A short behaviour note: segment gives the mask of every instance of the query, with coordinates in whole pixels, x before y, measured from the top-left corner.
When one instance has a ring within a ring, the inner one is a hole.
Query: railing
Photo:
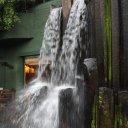
[[[15,91],[16,93],[15,89],[8,89],[0,88],[0,111],[3,110],[3,109],[6,105],[7,103],[15,99]]]

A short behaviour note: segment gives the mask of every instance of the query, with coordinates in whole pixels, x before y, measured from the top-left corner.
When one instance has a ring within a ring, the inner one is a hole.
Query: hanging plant
[[[0,0],[0,30],[8,30],[13,27],[15,22],[19,21],[19,17],[17,12],[15,8],[15,6],[16,0]]]

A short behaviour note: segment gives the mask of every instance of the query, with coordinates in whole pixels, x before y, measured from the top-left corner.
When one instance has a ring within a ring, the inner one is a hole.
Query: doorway
[[[27,84],[31,82],[29,81],[31,81],[35,78],[37,77],[38,65],[39,60],[38,56],[26,56],[24,62],[24,81],[25,85],[29,85]]]

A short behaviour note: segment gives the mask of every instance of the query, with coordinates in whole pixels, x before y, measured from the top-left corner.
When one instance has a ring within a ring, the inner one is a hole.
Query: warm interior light
[[[29,73],[35,73],[35,69],[33,68],[29,68]]]
[[[29,68],[26,64],[25,67],[25,73],[29,73]]]
[[[25,72],[26,74],[31,73],[35,73],[35,69],[26,65],[25,66]]]
[[[50,65],[46,67],[48,68],[46,71],[42,77],[42,78],[47,79],[48,79],[50,75],[49,76],[50,72],[49,69],[50,71],[51,59],[50,57],[46,57],[41,60],[40,61],[38,56],[27,56],[26,58],[25,56],[24,69],[24,81],[26,86],[31,80],[32,80],[37,77],[38,67],[39,60],[42,67],[43,67],[47,65]]]

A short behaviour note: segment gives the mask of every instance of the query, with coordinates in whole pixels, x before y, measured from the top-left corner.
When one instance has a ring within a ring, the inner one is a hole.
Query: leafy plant
[[[19,17],[17,12],[15,8],[15,6],[16,0],[0,0],[0,30],[8,30],[12,27],[13,27],[15,22],[19,21]]]

